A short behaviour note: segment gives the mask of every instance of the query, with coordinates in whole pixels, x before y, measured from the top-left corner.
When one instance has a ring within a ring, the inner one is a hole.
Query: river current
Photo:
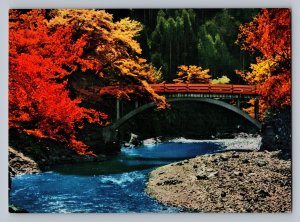
[[[51,171],[35,174],[17,175],[12,180],[12,188],[10,194],[10,204],[13,204],[33,213],[118,213],[141,212],[178,212],[182,211],[181,209],[165,206],[147,196],[144,191],[149,172],[159,166],[164,165],[184,159],[194,157],[208,153],[212,153],[221,149],[220,145],[208,142],[187,143],[169,142],[145,145],[138,148],[123,148],[118,156],[106,161],[98,163],[87,163],[68,165],[62,165],[54,167]]]

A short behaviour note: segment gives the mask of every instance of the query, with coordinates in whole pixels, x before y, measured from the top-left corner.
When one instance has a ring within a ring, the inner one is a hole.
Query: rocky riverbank
[[[101,162],[107,159],[107,155],[99,154],[98,156],[86,155],[79,155],[75,152],[71,150],[66,149],[52,149],[51,155],[47,155],[47,152],[42,152],[44,151],[38,149],[34,149],[34,151],[30,152],[31,150],[29,149],[24,152],[11,147],[9,147],[9,175],[11,176],[20,175],[18,174],[36,173],[47,170],[53,165],[62,164],[82,163],[87,162]]]
[[[291,161],[278,158],[278,152],[231,152],[212,154],[201,156],[160,167],[150,173],[146,191],[150,196],[165,204],[186,209],[193,211],[208,212],[290,212],[292,207],[291,196]]]
[[[169,142],[186,143],[200,143],[204,142],[213,143],[220,145],[225,150],[254,150],[259,150],[262,142],[262,137],[258,134],[256,135],[244,133],[240,133],[235,135],[234,136],[234,137],[230,139],[218,139],[218,138],[210,140],[195,140],[191,139],[179,138],[168,140]]]
[[[41,139],[19,132],[15,130],[9,130],[9,172],[11,176],[18,174],[32,173],[49,170],[53,165],[68,164],[88,162],[101,162],[107,159],[111,153],[105,150],[105,147],[99,145],[98,149],[94,148],[94,152],[98,156],[88,155],[80,155],[73,150],[69,149],[65,144],[49,139]]]
[[[19,174],[36,173],[40,172],[41,171],[38,165],[35,161],[30,158],[26,156],[22,153],[10,147],[9,148],[9,172],[10,176],[14,176]]]

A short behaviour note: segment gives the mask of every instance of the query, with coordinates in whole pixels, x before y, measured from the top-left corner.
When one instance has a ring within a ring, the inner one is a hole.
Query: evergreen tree
[[[212,19],[208,20],[202,25],[199,27],[198,36],[198,42],[197,46],[198,52],[198,65],[210,69],[212,74],[214,78],[220,77],[226,74],[232,79],[237,79],[233,71],[238,67],[243,70],[245,67],[245,62],[250,63],[252,57],[248,56],[246,57],[242,51],[238,47],[235,43],[236,37],[237,39],[238,28],[242,21],[244,21],[246,16],[249,20],[255,12],[254,10],[243,10],[244,14],[239,14],[235,11],[242,11],[240,10],[230,10],[224,9],[213,17]]]
[[[164,75],[164,80],[171,82],[176,76],[176,69],[178,65],[187,64],[185,65],[195,64],[196,60],[195,53],[197,53],[195,46],[197,40],[196,35],[195,26],[196,28],[195,21],[196,15],[193,10],[189,9],[183,9],[174,11],[172,10],[159,10],[157,17],[157,24],[148,42],[150,50],[150,59],[154,65],[161,68]]]
[[[176,70],[178,66],[185,65],[194,65],[203,67],[205,69],[210,69],[213,78],[218,78],[226,74],[232,81],[232,83],[242,83],[243,80],[235,74],[234,69],[244,70],[253,62],[254,56],[243,52],[235,43],[237,36],[240,24],[251,21],[258,11],[257,9],[160,9],[133,9],[129,10],[113,11],[114,18],[129,17],[142,23],[143,29],[137,39],[141,43],[142,53],[157,69],[161,69],[163,78],[167,82],[171,82],[176,76]]]

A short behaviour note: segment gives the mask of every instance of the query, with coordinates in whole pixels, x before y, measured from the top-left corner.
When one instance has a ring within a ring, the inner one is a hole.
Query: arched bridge
[[[156,93],[166,96],[167,102],[188,101],[192,101],[208,103],[225,108],[241,116],[247,120],[252,124],[259,129],[261,129],[261,125],[258,120],[258,91],[256,86],[252,85],[243,85],[221,84],[152,84],[151,86]],[[120,102],[121,101],[117,100],[116,105],[116,121],[111,124],[103,129],[103,137],[105,142],[110,142],[115,140],[118,128],[136,115],[150,108],[155,107],[155,103],[153,102],[141,105],[139,105],[137,101],[133,110],[121,117],[120,114]],[[245,112],[240,109],[240,100],[247,99],[251,98],[255,98],[255,119],[251,117]],[[236,99],[236,106],[230,104],[223,100],[231,100]]]

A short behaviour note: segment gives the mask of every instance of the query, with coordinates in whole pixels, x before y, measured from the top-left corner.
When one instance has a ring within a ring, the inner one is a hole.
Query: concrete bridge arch
[[[209,98],[199,98],[195,97],[189,98],[183,97],[181,98],[167,98],[167,102],[187,101],[191,101],[202,102],[216,105],[222,107],[231,111],[241,116],[251,123],[253,125],[259,129],[262,127],[260,122],[253,118],[248,115],[248,114],[237,107],[220,100],[213,99]],[[157,105],[153,102],[146,104],[139,107],[133,110],[122,117],[114,123],[103,130],[103,137],[105,142],[109,142],[114,140],[116,139],[117,129],[133,117],[138,114]]]

